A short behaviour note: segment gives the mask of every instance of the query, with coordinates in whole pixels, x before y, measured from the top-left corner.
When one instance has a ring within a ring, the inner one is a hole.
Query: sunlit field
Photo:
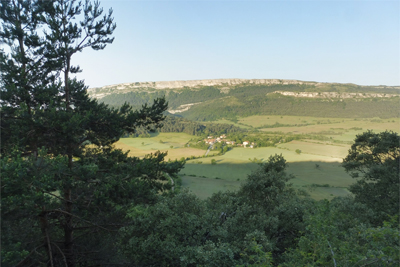
[[[350,150],[350,145],[342,144],[328,144],[295,140],[288,143],[283,143],[276,146],[279,148],[286,149],[292,151],[296,151],[297,149],[301,150],[301,153],[304,153],[325,156],[335,158],[344,158],[348,153],[349,148]]]
[[[342,120],[338,118],[324,118],[304,116],[290,116],[268,115],[258,115],[256,116],[252,116],[241,118],[239,118],[238,122],[247,125],[254,127],[259,127],[265,125],[274,125],[275,123],[295,125],[296,124],[306,124],[329,123],[338,123]]]
[[[233,124],[240,127],[259,127],[260,130],[266,132],[277,132],[299,134],[314,134],[325,135],[332,138],[332,140],[349,141],[353,141],[356,135],[366,131],[367,130],[372,130],[376,132],[391,130],[400,133],[400,118],[390,118],[386,119],[374,118],[355,119],[351,118],[322,118],[318,117],[296,116],[261,115],[257,116],[251,116],[238,119],[238,124],[227,120],[219,120],[218,123],[224,123]],[[278,127],[273,126],[277,124],[282,124]],[[267,126],[269,127],[262,128],[262,126]]]
[[[150,138],[122,138],[116,143],[116,147],[121,149],[125,151],[130,150],[129,155],[137,157],[143,157],[147,154],[154,153],[158,150],[162,152],[168,152],[166,159],[172,159],[170,160],[180,159],[183,157],[197,156],[196,157],[202,156],[207,152],[204,150],[195,148],[185,147],[185,145],[193,136],[183,133],[160,133],[156,134],[152,134]],[[211,151],[208,155],[212,155],[216,153],[215,151]]]

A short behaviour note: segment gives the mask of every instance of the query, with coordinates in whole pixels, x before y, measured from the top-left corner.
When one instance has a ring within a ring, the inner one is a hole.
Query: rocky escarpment
[[[318,86],[322,83],[293,80],[269,79],[208,79],[206,80],[194,80],[172,81],[146,82],[124,83],[125,84],[110,85],[102,87],[88,89],[88,92],[91,97],[99,99],[107,95],[114,93],[125,93],[134,91],[159,90],[172,90],[188,88],[198,88],[206,86],[215,86],[220,87],[221,91],[225,92],[229,91],[229,87],[243,84],[252,85],[272,85],[276,84],[287,85],[291,84],[308,85],[314,85]]]
[[[326,98],[330,99],[341,98],[347,99],[356,98],[387,98],[399,96],[399,95],[394,94],[366,93],[348,93],[326,92],[296,92],[280,91],[279,91],[272,92],[286,96],[305,98]]]
[[[316,92],[292,93],[294,92],[279,92],[287,96],[302,97],[325,98],[354,98],[377,97],[392,97],[387,94],[368,94],[368,96],[363,93],[349,93],[344,96],[342,92],[338,93],[333,92],[325,93],[320,92],[331,86],[346,87],[359,87],[354,84],[327,83],[293,80],[271,79],[207,79],[205,80],[193,80],[171,81],[143,82],[127,83],[88,89],[89,96],[93,98],[100,99],[111,94],[122,94],[132,92],[153,92],[159,90],[170,90],[179,91],[186,88],[194,89],[204,87],[212,86],[220,90],[221,93],[226,93],[238,86],[265,85],[267,86],[272,85],[293,85],[308,86],[312,88],[317,89],[320,93]],[[379,90],[387,86],[373,86],[374,89]],[[393,89],[400,90],[399,86],[392,86],[389,88]]]

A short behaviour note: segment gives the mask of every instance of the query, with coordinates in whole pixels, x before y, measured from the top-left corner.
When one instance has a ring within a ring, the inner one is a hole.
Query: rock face
[[[245,83],[252,84],[302,84],[318,84],[315,82],[307,82],[295,80],[266,79],[208,79],[206,80],[193,80],[171,81],[147,82],[126,83],[122,84],[105,86],[100,88],[110,88],[123,89],[127,87],[134,88],[143,88],[164,89],[181,88],[188,87],[190,88],[203,86],[236,85]],[[97,88],[92,88],[91,90]]]
[[[206,80],[194,80],[170,81],[148,82],[140,82],[120,84],[88,89],[88,93],[90,97],[99,99],[111,94],[117,93],[118,94],[136,91],[143,91],[148,92],[156,90],[178,90],[186,88],[198,88],[206,86],[214,86],[220,89],[221,93],[228,93],[234,86],[241,85],[288,85],[292,84],[303,85],[308,85],[322,88],[327,85],[332,85],[335,83],[323,83],[306,81],[274,79],[208,79]],[[342,93],[327,93],[330,95],[308,92],[301,93],[285,92],[278,92],[285,95],[299,97],[301,97],[342,98]],[[382,94],[370,95],[366,96],[366,94],[358,93],[350,93],[344,98],[384,97],[391,97],[391,96]],[[391,87],[396,89],[400,89],[400,87]],[[375,88],[380,88],[379,86],[375,86]]]
[[[393,94],[389,94],[367,93],[348,93],[326,92],[296,92],[280,91],[276,91],[273,93],[277,93],[282,95],[295,97],[310,98],[330,98],[328,99],[335,98],[388,98],[398,96],[398,95]]]
[[[98,88],[92,88],[88,89],[88,92],[91,97],[99,99],[103,97],[112,93],[125,93],[131,91],[143,90],[150,89],[161,90],[172,89],[195,88],[206,86],[223,86],[225,87],[220,89],[224,92],[229,91],[229,87],[241,84],[262,84],[266,85],[279,84],[285,85],[290,84],[307,84],[318,85],[322,83],[314,82],[307,82],[295,80],[266,79],[265,79],[209,79],[205,80],[194,80],[170,81],[148,82],[143,82],[127,83],[114,85],[110,85]]]

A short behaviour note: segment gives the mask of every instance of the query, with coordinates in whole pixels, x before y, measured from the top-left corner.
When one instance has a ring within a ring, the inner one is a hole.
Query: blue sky
[[[112,6],[117,27],[114,33],[115,42],[101,51],[85,50],[73,58],[73,63],[81,66],[84,72],[78,77],[84,79],[89,87],[95,87],[113,84],[146,81],[189,80],[224,78],[265,79],[292,79],[323,82],[353,83],[363,85],[400,85],[400,1],[127,1],[103,1],[101,5],[106,11]]]

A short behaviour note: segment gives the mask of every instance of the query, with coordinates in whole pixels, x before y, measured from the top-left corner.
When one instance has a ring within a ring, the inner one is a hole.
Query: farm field
[[[397,132],[400,132],[400,118],[387,118],[389,119],[371,118],[358,119],[348,118],[322,118],[318,117],[296,116],[261,115],[256,116],[252,116],[241,118],[237,121],[241,124],[238,124],[224,119],[224,123],[233,124],[240,126],[260,127],[266,125],[270,125],[271,127],[263,128],[259,128],[263,131],[269,131],[274,132],[279,131],[285,133],[303,133],[307,134],[312,133],[317,133],[331,131],[338,133],[352,132],[352,134],[357,133],[361,133],[367,130],[381,131],[390,130]],[[272,126],[277,123],[284,125],[290,125],[292,126],[280,127],[272,127]],[[352,130],[352,128],[362,128],[358,130]],[[309,125],[301,126],[301,124],[313,124]],[[218,122],[222,123],[222,119]]]
[[[129,155],[136,157],[143,157],[147,154],[154,153],[158,150],[162,152],[168,152],[166,159],[171,159],[172,160],[179,159],[183,157],[198,156],[202,156],[207,152],[204,150],[195,148],[185,147],[185,145],[193,136],[189,135],[185,133],[153,133],[150,138],[122,138],[116,143],[116,147],[121,149],[125,151],[130,150]],[[218,152],[210,151],[210,156]]]
[[[260,127],[264,125],[273,125],[276,123],[289,125],[310,124],[322,125],[327,124],[334,124],[339,125],[335,127],[345,128],[360,127],[364,126],[365,129],[386,130],[384,129],[394,130],[399,129],[400,118],[389,118],[385,119],[375,118],[325,118],[318,117],[300,116],[290,116],[268,115],[258,115],[256,116],[252,116],[240,118],[238,120],[239,123],[253,127]],[[227,124],[231,121],[226,121]]]
[[[241,184],[253,170],[257,169],[258,165],[248,160],[255,157],[260,160],[266,161],[270,155],[282,154],[288,162],[288,173],[294,174],[295,178],[290,181],[297,188],[301,188],[305,190],[315,199],[321,199],[325,198],[330,199],[336,196],[343,196],[349,194],[346,187],[355,182],[344,170],[340,165],[342,159],[327,156],[303,153],[299,155],[293,151],[289,151],[284,149],[268,147],[255,149],[243,148],[235,148],[224,155],[213,157],[218,164],[212,166],[210,158],[191,160],[187,161],[185,168],[181,171],[183,186],[187,186],[196,194],[200,197],[211,196],[215,188],[228,189],[232,190],[239,188]],[[209,184],[214,184],[214,189],[209,191],[209,193],[202,191],[207,187],[197,184],[207,182],[208,186],[212,188]],[[312,187],[311,184],[322,185],[329,184],[329,187]],[[200,179],[195,179],[191,176],[195,176]],[[199,165],[198,161],[203,161]],[[199,178],[203,176],[207,178]]]
[[[274,125],[275,123],[284,124],[291,124],[289,125],[301,124],[334,123],[338,123],[343,120],[339,118],[324,118],[304,116],[290,116],[268,115],[257,115],[255,116],[244,117],[238,119],[238,122],[253,127],[260,127],[264,125]]]
[[[294,116],[271,116],[253,116],[239,119],[237,126],[250,128],[265,125],[272,125],[276,123],[293,126],[287,127],[263,128],[262,131],[314,135],[314,134],[323,135],[330,139],[323,141],[308,139],[292,141],[288,143],[282,143],[275,147],[266,147],[253,149],[236,147],[222,155],[209,158],[203,158],[188,160],[184,168],[180,173],[183,187],[187,188],[201,198],[206,198],[221,190],[237,190],[250,173],[259,166],[248,159],[266,161],[270,155],[282,154],[289,164],[288,172],[294,174],[295,178],[290,181],[295,187],[306,191],[315,199],[332,198],[336,196],[344,196],[349,194],[348,188],[354,181],[344,170],[341,166],[342,159],[346,156],[349,148],[356,135],[370,129],[376,132],[387,130],[400,131],[400,118],[382,119],[375,118],[369,119],[325,118]],[[205,150],[185,147],[186,142],[195,137],[184,133],[157,133],[148,138],[123,138],[115,145],[119,148],[130,151],[130,156],[142,157],[147,154],[158,151],[168,151],[167,159],[173,160],[193,156],[199,157],[205,155]],[[216,122],[234,124],[227,120],[221,120]],[[211,159],[216,159],[216,165],[211,165]],[[294,126],[296,124],[314,124],[303,126]],[[210,156],[218,152],[211,150]],[[297,154],[295,149],[300,149],[301,153]]]
[[[304,153],[324,156],[335,158],[343,158],[347,155],[349,150],[351,146],[344,144],[327,144],[295,140],[288,143],[283,143],[276,146],[279,148],[288,150],[292,151],[296,151],[297,149],[301,150],[301,153]]]
[[[182,180],[182,187],[186,188],[200,198],[205,199],[211,196],[211,195],[220,191],[235,191],[240,188],[241,182],[239,181],[230,181],[219,179],[212,179],[200,177],[185,176],[181,176]]]

